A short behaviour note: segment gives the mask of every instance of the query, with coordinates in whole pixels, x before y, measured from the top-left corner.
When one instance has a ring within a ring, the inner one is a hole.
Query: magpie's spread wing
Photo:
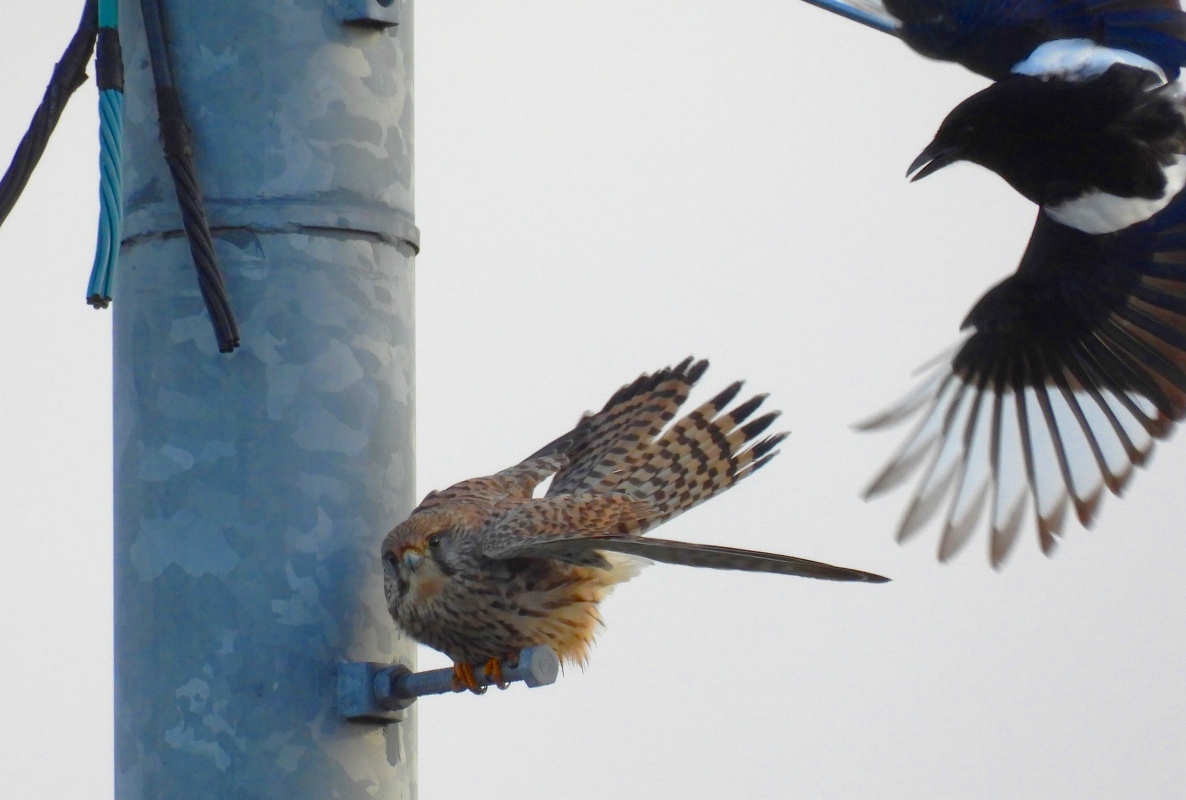
[[[809,3],[885,33],[896,34],[899,24],[898,20],[889,14],[880,0],[804,0]]]
[[[988,292],[975,306],[964,324],[972,331],[952,357],[933,369],[928,378],[897,406],[861,427],[879,428],[916,416],[916,427],[867,492],[872,497],[921,474],[898,532],[899,540],[910,537],[941,511],[944,524],[938,556],[945,561],[963,547],[985,517],[991,534],[990,557],[995,567],[1007,556],[1032,505],[1042,550],[1051,553],[1070,506],[1084,526],[1091,525],[1105,490],[1119,495],[1137,467],[1146,461],[1156,439],[1163,438],[1186,410],[1186,199],[1180,197],[1159,215],[1115,234],[1094,237],[1057,223],[1041,212],[1018,272]]]
[[[1013,67],[1028,57],[1038,45],[1058,39],[1087,39],[1104,46],[1131,52],[1157,63],[1171,80],[1177,77],[1180,65],[1186,62],[1186,17],[1175,0],[882,0],[886,12],[898,23],[894,32],[916,51],[930,58],[957,62],[996,81],[1008,75]]]

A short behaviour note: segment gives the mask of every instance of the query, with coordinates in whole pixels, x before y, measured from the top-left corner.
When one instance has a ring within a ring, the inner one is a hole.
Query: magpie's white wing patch
[[[1114,65],[1123,64],[1145,70],[1158,76],[1161,86],[1167,83],[1166,73],[1155,62],[1129,51],[1099,45],[1088,39],[1061,39],[1043,43],[1033,50],[1028,57],[1014,65],[1011,71],[1015,74],[1047,78],[1056,77],[1072,82],[1091,80],[1101,75]]]

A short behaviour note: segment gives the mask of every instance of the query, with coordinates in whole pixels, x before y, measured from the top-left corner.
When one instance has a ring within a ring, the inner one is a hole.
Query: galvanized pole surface
[[[411,798],[415,796],[415,714],[388,728],[342,721],[334,705],[338,661],[401,662],[414,668],[412,644],[396,635],[384,605],[377,548],[382,537],[413,505],[413,260],[418,238],[412,215],[412,0],[307,0],[167,1],[165,8],[176,84],[193,134],[197,167],[243,345],[231,355],[219,355],[198,289],[158,134],[155,102],[139,2],[123,0],[121,11],[126,68],[125,238],[114,290],[116,798],[224,800],[239,798]],[[383,28],[384,16],[398,13],[399,27]]]

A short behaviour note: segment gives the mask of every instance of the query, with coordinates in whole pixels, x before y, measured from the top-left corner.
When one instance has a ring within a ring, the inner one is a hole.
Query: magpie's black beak
[[[963,150],[960,146],[942,145],[936,141],[931,143],[912,163],[907,170],[907,176],[912,182],[922,179],[963,158]]]

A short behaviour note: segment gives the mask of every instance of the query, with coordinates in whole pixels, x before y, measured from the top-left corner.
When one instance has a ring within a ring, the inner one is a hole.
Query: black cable
[[[70,97],[87,79],[86,68],[93,52],[98,27],[97,12],[97,0],[86,0],[79,26],[54,70],[41,102],[0,183],[0,225],[4,222],[22,193],[43,153]]]
[[[123,92],[125,79],[123,57],[118,28],[103,27],[97,29],[96,58],[96,83],[99,91],[112,90]]]
[[[189,130],[186,124],[179,97],[173,83],[161,0],[140,0],[156,90],[160,134],[167,163],[171,172],[202,296],[212,322],[220,351],[228,354],[239,345],[240,339],[222,274],[218,266],[200,187],[197,179]]]

